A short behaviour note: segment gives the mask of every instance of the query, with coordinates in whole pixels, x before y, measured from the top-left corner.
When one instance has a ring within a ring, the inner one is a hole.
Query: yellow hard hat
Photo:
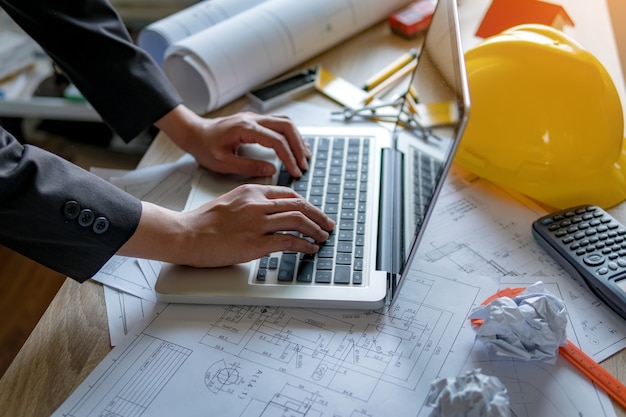
[[[485,40],[465,53],[472,108],[472,112],[467,127],[456,154],[456,160],[470,171],[495,183],[512,188],[536,200],[555,208],[565,208],[581,204],[594,204],[607,208],[626,199],[626,153],[623,148],[624,122],[619,96],[608,72],[595,57],[567,35],[549,26],[530,24],[517,26]]]

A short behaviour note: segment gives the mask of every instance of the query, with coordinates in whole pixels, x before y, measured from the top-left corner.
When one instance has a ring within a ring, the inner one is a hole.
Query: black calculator
[[[551,213],[533,222],[532,231],[540,246],[548,252],[570,275],[583,283],[599,298],[620,316],[626,319],[626,227],[601,208],[594,205],[582,205]]]

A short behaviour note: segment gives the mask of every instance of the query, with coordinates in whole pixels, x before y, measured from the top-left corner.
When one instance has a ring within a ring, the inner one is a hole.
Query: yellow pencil
[[[416,114],[417,115],[419,114],[418,109],[418,105],[413,96],[409,91],[405,96],[405,101],[409,108],[409,112],[412,114]]]
[[[378,95],[388,88],[389,88],[396,83],[401,79],[411,73],[415,69],[416,65],[415,61],[410,62],[393,73],[382,82],[375,87],[370,90],[367,95],[364,99],[364,104],[368,104]]]
[[[384,81],[385,80],[416,58],[418,52],[414,49],[411,49],[406,53],[401,56],[372,76],[366,81],[363,87],[364,90],[368,91]]]

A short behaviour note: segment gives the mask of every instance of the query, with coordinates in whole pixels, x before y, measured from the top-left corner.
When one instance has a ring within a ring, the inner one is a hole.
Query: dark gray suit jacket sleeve
[[[0,6],[35,40],[41,45],[48,54],[78,88],[98,112],[106,123],[124,139],[130,141],[181,102],[180,97],[157,64],[140,48],[134,45],[124,25],[107,0],[0,0]]]
[[[55,155],[33,146],[24,146],[0,128],[0,243],[38,262],[81,282],[93,276],[101,267],[135,231],[141,214],[141,202],[113,185]]]
[[[0,243],[5,245],[53,269],[80,281],[90,278],[128,239],[136,229],[141,213],[141,202],[110,184],[58,157],[32,146],[23,146],[5,131],[0,129]],[[0,0],[0,6],[41,45],[95,108],[110,127],[126,140],[131,140],[180,103],[180,98],[160,69],[147,54],[133,44],[122,22],[106,0]]]

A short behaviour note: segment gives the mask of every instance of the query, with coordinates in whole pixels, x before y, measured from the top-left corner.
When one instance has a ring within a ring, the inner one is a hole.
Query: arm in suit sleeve
[[[24,146],[0,128],[0,243],[42,264],[82,282],[92,276],[135,233],[141,214],[141,202],[110,184],[54,155],[32,146]],[[106,0],[0,0],[0,6],[28,33],[39,43],[86,97],[109,126],[127,141],[134,138],[180,103],[179,97],[160,69],[147,54],[133,44],[121,20]]]
[[[135,231],[140,219],[142,209],[140,201],[109,183],[53,154],[33,146],[21,144],[9,134],[0,128],[0,243],[46,266],[81,282],[93,276],[128,239]]]
[[[84,95],[108,125],[125,140],[131,140],[152,125],[181,102],[180,97],[160,68],[145,51],[134,45],[122,21],[107,0],[0,0],[0,6],[40,45]]]

